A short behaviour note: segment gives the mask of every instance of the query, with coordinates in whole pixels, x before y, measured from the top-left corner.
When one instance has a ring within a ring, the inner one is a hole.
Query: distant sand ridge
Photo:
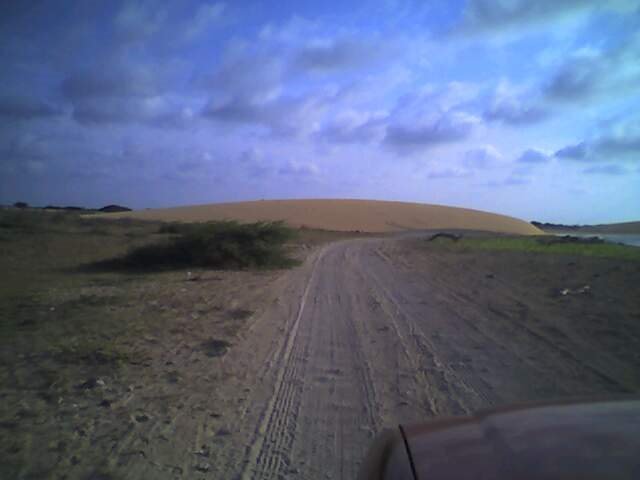
[[[213,204],[138,211],[112,214],[108,217],[131,217],[139,219],[188,222],[200,222],[216,220],[235,220],[247,222],[282,220],[293,226],[338,231],[386,232],[427,229],[467,229],[529,235],[542,233],[539,229],[524,221],[512,217],[475,210],[426,204],[385,201],[363,200],[315,199],[311,200],[271,200]]]

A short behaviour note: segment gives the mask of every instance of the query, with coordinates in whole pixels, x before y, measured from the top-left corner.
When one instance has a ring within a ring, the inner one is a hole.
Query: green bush
[[[180,226],[164,229],[164,233],[180,233],[177,237],[156,243],[136,248],[122,259],[122,266],[141,269],[158,268],[206,267],[213,268],[262,268],[291,266],[294,262],[285,255],[284,243],[293,237],[294,231],[281,222],[263,222],[243,224],[233,221],[224,221]]]
[[[640,261],[640,248],[632,246],[623,245],[604,242],[602,243],[587,239],[579,239],[575,241],[562,240],[562,238],[533,236],[525,237],[501,236],[499,237],[482,237],[474,238],[466,237],[457,242],[435,240],[432,244],[441,248],[447,248],[451,250],[466,251],[488,250],[495,251],[512,251],[585,256],[615,258]]]
[[[157,233],[164,234],[178,234],[186,232],[185,224],[174,222],[171,223],[163,223],[159,228]]]

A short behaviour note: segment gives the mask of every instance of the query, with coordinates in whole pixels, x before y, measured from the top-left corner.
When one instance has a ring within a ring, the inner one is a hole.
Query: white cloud
[[[419,124],[390,124],[387,130],[385,141],[390,146],[401,149],[406,149],[425,148],[439,144],[456,142],[468,138],[476,125],[480,124],[480,118],[465,112],[450,111],[439,116],[432,120]]]
[[[495,90],[484,113],[484,119],[491,121],[497,121],[511,125],[526,125],[538,123],[548,117],[548,111],[541,104],[540,99],[532,100],[535,96],[529,89],[523,88],[518,88],[512,85],[507,80],[502,80],[498,85]]]
[[[242,48],[228,50],[220,66],[209,76],[200,80],[201,84],[211,91],[214,98],[234,98],[238,101],[249,103],[260,103],[269,101],[281,94],[285,64],[281,58]]]
[[[539,149],[530,149],[524,150],[517,160],[520,163],[530,164],[533,165],[546,163],[550,161],[551,157],[547,154]]]
[[[480,147],[468,150],[463,155],[462,163],[465,167],[473,169],[485,169],[495,167],[501,165],[504,161],[504,157],[494,145],[486,145]]]
[[[305,46],[296,53],[293,63],[297,68],[313,72],[329,73],[341,70],[357,69],[371,64],[383,58],[388,46],[365,41],[358,38],[342,38]]]
[[[318,167],[314,163],[310,162],[303,162],[291,160],[284,165],[278,169],[278,174],[286,176],[305,177],[309,177],[316,176],[320,171]]]
[[[370,112],[348,109],[340,112],[327,122],[323,128],[317,134],[318,138],[332,142],[343,143],[379,143],[385,137],[387,112]]]
[[[159,31],[166,19],[168,13],[166,6],[152,1],[134,0],[125,2],[122,7],[116,14],[114,20],[114,24],[120,37],[125,41],[142,41]]]
[[[640,81],[640,64],[637,60],[640,56],[640,34],[635,34],[626,40],[621,46],[607,50],[596,49],[590,46],[579,48],[570,53],[558,67],[545,86],[545,92],[550,99],[570,102],[619,97],[635,92]]]
[[[563,159],[582,160],[587,159],[590,155],[589,146],[584,142],[579,142],[581,143],[566,146],[556,151],[554,155],[558,158]]]
[[[612,123],[604,132],[592,138],[560,148],[555,154],[557,158],[570,160],[594,162],[601,161],[623,161],[640,162],[640,118],[635,117]]]
[[[469,177],[472,173],[467,170],[459,168],[455,168],[449,167],[450,168],[434,169],[430,170],[427,174],[427,178],[432,179],[449,179],[462,178]]]
[[[567,16],[601,9],[622,12],[629,12],[633,10],[633,3],[625,0],[609,0],[605,2],[597,0],[468,0],[464,9],[461,28],[470,31],[484,31],[543,22],[549,22]]]
[[[200,5],[193,18],[187,25],[184,32],[185,40],[190,41],[195,39],[200,36],[213,26],[217,26],[222,18],[225,11],[226,5],[220,2],[215,3]]]
[[[629,172],[624,168],[619,165],[611,164],[609,165],[604,165],[594,166],[583,170],[583,173],[591,175],[623,176]]]

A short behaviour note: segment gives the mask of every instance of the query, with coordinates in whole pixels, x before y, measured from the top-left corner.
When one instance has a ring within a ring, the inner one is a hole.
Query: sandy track
[[[487,310],[469,297],[461,296],[427,271],[413,266],[401,242],[390,240],[357,240],[332,244],[315,253],[304,266],[285,278],[284,293],[256,322],[244,342],[228,354],[225,362],[233,367],[235,381],[225,384],[216,395],[218,405],[225,404],[232,433],[212,451],[207,463],[214,478],[260,479],[265,478],[343,479],[354,478],[372,437],[382,428],[402,422],[421,421],[433,416],[461,414],[496,404],[582,394],[631,391],[635,388],[616,376],[616,361],[605,363],[553,336],[558,332],[542,328],[523,303],[516,317],[498,307]],[[518,295],[507,288],[502,292],[510,296]]]
[[[186,358],[194,377],[162,404],[168,409],[141,422],[133,420],[129,430],[113,444],[105,470],[117,478],[324,479],[353,479],[373,436],[383,428],[445,415],[463,414],[493,405],[570,396],[638,391],[640,362],[632,343],[640,340],[637,322],[623,324],[627,349],[596,347],[601,338],[585,331],[586,320],[578,324],[567,323],[568,312],[563,305],[549,311],[540,297],[533,298],[527,285],[502,279],[499,273],[488,282],[485,263],[459,264],[436,253],[426,254],[406,240],[388,239],[346,240],[324,246],[311,253],[303,265],[284,274],[271,286],[273,300],[252,321],[240,340],[222,359],[205,363]],[[155,399],[132,391],[119,408]],[[165,356],[175,364],[182,348],[178,345]]]

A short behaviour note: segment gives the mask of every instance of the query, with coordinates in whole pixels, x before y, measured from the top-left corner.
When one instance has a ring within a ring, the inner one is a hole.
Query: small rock
[[[197,451],[193,452],[196,456],[197,455],[205,457],[209,457],[210,455],[210,451],[208,446],[204,445],[203,445],[201,449]]]
[[[200,275],[194,275],[191,271],[187,272],[187,281],[196,281],[200,280]]]
[[[104,387],[105,385],[105,384],[104,380],[100,379],[97,379],[96,381],[96,385],[100,387]]]
[[[208,463],[204,462],[197,464],[194,466],[195,470],[199,471],[204,473],[209,471],[211,467]]]

